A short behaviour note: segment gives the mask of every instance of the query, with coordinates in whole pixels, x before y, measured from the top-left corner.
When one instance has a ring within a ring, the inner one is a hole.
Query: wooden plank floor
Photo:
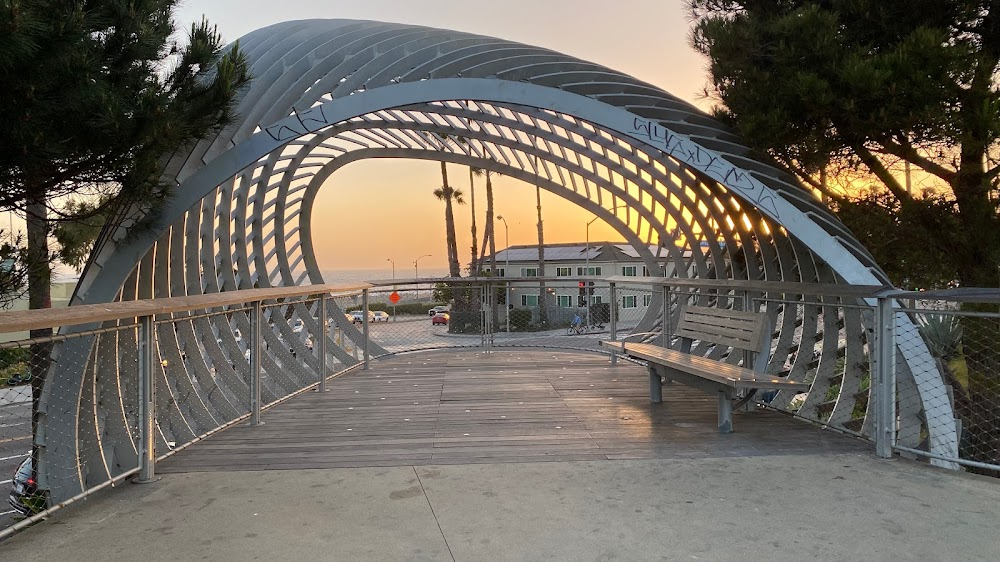
[[[649,401],[646,369],[626,361],[612,367],[606,357],[597,354],[518,350],[485,354],[473,351],[439,351],[399,356],[374,362],[370,371],[356,371],[330,381],[327,393],[308,392],[262,413],[263,426],[236,425],[159,463],[158,472],[218,471],[511,462],[774,455],[808,452],[866,452],[870,446],[770,411],[736,412],[734,434],[719,435],[716,428],[716,398],[680,385],[664,386],[665,403],[652,405]]]

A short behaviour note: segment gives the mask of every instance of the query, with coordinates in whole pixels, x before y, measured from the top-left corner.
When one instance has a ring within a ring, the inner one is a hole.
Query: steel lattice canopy
[[[888,279],[861,244],[817,199],[785,173],[753,157],[733,132],[696,108],[661,89],[624,73],[547,49],[469,33],[377,21],[305,20],[273,24],[240,38],[255,79],[239,100],[235,123],[167,162],[163,180],[174,183],[173,195],[154,216],[143,207],[123,208],[97,244],[75,295],[74,304],[322,282],[312,239],[313,207],[317,191],[345,165],[368,158],[409,158],[480,167],[534,184],[583,207],[616,228],[650,271],[670,271],[681,277],[883,285]],[[81,395],[101,395],[100,385],[116,385],[115,377],[86,378],[86,369],[101,369],[96,338],[81,338],[73,351],[89,358],[87,365],[59,365],[48,379],[44,422],[65,427],[83,424],[77,436],[50,435],[47,454],[75,454],[86,469],[74,474],[49,474],[54,499],[65,498],[130,462],[103,444],[126,441],[128,429],[120,420],[94,425],[112,405],[82,401]],[[901,319],[896,331],[902,354],[901,374],[919,397],[901,412],[903,440],[920,439],[919,418],[955,416],[932,357],[907,319]],[[864,357],[870,321],[853,311],[831,330],[814,321],[779,328],[778,342],[851,336],[842,345],[861,346],[851,357]],[[206,419],[226,419],[208,403],[202,418],[177,410],[179,439],[206,429]],[[204,329],[229,330],[229,326],[196,325],[166,344],[190,348],[215,345],[216,337],[200,337]],[[958,451],[955,428],[936,427],[927,436],[931,451],[953,456]],[[842,388],[859,385],[867,364],[856,363],[841,374]],[[856,398],[844,395],[835,406],[832,420],[850,414]],[[651,316],[643,321],[646,328],[662,325],[662,318]],[[365,244],[362,238],[341,243]]]

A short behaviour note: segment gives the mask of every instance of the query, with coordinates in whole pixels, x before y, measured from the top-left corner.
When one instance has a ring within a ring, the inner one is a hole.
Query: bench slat
[[[744,319],[756,321],[760,313],[730,309],[692,305],[685,305],[685,309],[690,313],[711,316],[726,319]]]
[[[699,356],[687,354],[679,351],[666,349],[656,345],[628,343],[623,345],[625,354],[679,370],[735,388],[778,389],[807,391],[811,384],[792,381],[783,378],[758,376],[751,370]]]
[[[683,305],[680,311],[679,329],[676,334],[686,338],[726,345],[730,347],[747,350],[764,355],[769,354],[770,323],[766,314],[735,310],[719,309]]]
[[[759,323],[757,318],[751,319],[739,318],[739,319],[714,316],[693,313],[689,310],[682,322],[686,321],[694,324],[705,325],[710,327],[731,328],[743,331],[753,331]]]
[[[678,326],[675,332],[679,336],[758,352],[763,340],[770,335],[765,333],[768,319],[765,314],[723,309],[716,309],[694,306],[682,306]]]
[[[749,340],[724,337],[713,334],[706,334],[677,329],[675,332],[678,336],[689,338],[693,340],[705,341],[717,344],[740,349],[751,349]]]

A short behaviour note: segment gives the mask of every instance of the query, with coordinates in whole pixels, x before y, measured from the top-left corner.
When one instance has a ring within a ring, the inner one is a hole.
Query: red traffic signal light
[[[580,289],[581,288],[585,288],[586,287],[586,283],[584,281],[580,281],[578,285]]]

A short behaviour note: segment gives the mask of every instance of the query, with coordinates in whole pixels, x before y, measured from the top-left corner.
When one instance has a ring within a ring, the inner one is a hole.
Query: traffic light
[[[583,280],[578,283],[579,289],[579,296],[584,297],[582,296],[586,296],[586,284]]]

